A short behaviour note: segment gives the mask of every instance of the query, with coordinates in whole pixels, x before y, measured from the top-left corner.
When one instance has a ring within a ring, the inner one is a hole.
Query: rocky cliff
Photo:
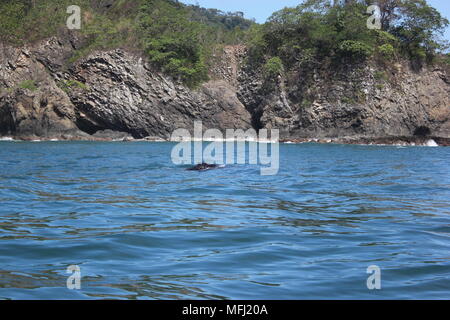
[[[383,67],[376,63],[358,64],[343,63],[336,66],[322,66],[305,70],[294,70],[276,79],[266,79],[261,73],[245,63],[246,50],[243,46],[227,47],[217,54],[214,65],[211,69],[211,80],[193,90],[154,70],[147,60],[138,54],[119,49],[94,53],[73,63],[68,63],[77,47],[77,40],[70,37],[55,38],[17,49],[0,43],[0,135],[24,139],[117,139],[128,138],[167,139],[176,128],[192,129],[194,120],[202,120],[204,128],[233,129],[264,128],[279,128],[283,140],[304,141],[310,139],[328,141],[393,143],[397,141],[420,142],[432,138],[442,145],[448,144],[450,137],[450,79],[448,71],[438,67],[415,70],[406,63]]]
[[[295,70],[284,77],[280,76],[275,80],[269,82],[251,70],[243,69],[240,75],[242,84],[239,91],[240,99],[254,115],[254,122],[258,127],[271,128],[280,128],[285,139],[301,140],[314,138],[324,140],[375,142],[417,141],[421,142],[431,137],[445,144],[450,136],[450,80],[448,71],[440,67],[423,67],[419,70],[414,70],[407,62],[384,66],[376,63],[350,64],[344,62],[340,65],[326,66],[305,70]]]
[[[235,88],[229,82],[219,79],[212,80],[196,89],[190,89],[158,72],[154,71],[147,61],[138,55],[118,49],[106,52],[97,52],[71,65],[66,62],[75,48],[69,38],[66,42],[53,38],[32,47],[16,48],[0,45],[0,85],[2,89],[0,100],[0,135],[23,139],[111,139],[127,137],[133,138],[168,139],[173,131],[178,128],[192,128],[194,120],[202,120],[204,128],[217,128],[223,130],[228,128],[247,129],[251,127],[251,115],[237,97]]]

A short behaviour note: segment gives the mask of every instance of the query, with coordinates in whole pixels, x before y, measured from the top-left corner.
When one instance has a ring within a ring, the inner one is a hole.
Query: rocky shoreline
[[[445,147],[450,146],[450,138],[430,137],[425,138],[421,137],[414,138],[408,137],[395,137],[373,138],[369,138],[365,137],[357,138],[352,137],[350,138],[343,138],[321,139],[305,139],[283,140],[279,142],[284,143],[293,143],[297,144],[302,143],[308,143],[312,142],[324,144],[339,144],[362,145],[384,145],[407,146],[440,146]]]
[[[450,147],[450,138],[432,137],[417,137],[413,138],[409,137],[392,137],[374,138],[362,137],[358,138],[352,137],[348,137],[344,138],[325,138],[283,139],[278,142],[284,144],[302,144],[307,143],[330,144],[364,145],[393,146],[405,146]],[[18,137],[0,136],[0,141],[44,142],[61,141],[75,141],[98,142],[176,142],[169,139],[165,139],[158,137],[147,137],[140,139],[136,139],[128,135],[113,138],[111,137],[87,136],[63,136],[65,135],[55,138],[44,138],[36,136]]]
[[[437,67],[414,71],[405,62],[388,71],[376,65],[344,65],[332,70],[294,70],[288,75],[269,81],[258,71],[245,64],[246,49],[242,46],[229,46],[223,49],[223,57],[217,57],[219,63],[211,68],[209,81],[194,89],[155,71],[146,59],[136,54],[119,49],[94,53],[70,65],[67,60],[72,54],[78,39],[67,37],[49,39],[28,47],[18,48],[0,44],[0,136],[26,141],[76,140],[89,141],[168,141],[175,129],[184,128],[193,133],[194,121],[202,121],[204,130],[217,129],[223,132],[227,129],[280,129],[280,142],[299,143],[305,142],[392,145],[433,145],[450,146],[450,78],[447,70]],[[384,81],[379,79],[382,72]]]

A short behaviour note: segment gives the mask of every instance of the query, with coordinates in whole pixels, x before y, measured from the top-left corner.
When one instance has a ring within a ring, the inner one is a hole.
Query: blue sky
[[[257,22],[263,23],[272,13],[285,7],[290,7],[295,6],[302,2],[301,0],[182,0],[180,1],[189,4],[198,4],[203,7],[219,9],[225,11],[240,11],[244,12],[247,18],[255,18]],[[450,0],[428,0],[428,3],[437,9],[450,20]],[[450,27],[446,33],[445,38],[450,41]]]

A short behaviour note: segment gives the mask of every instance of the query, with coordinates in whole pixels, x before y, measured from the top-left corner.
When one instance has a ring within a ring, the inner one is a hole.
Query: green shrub
[[[367,58],[371,56],[373,53],[373,48],[365,43],[358,41],[348,40],[344,40],[346,41],[341,42],[339,46],[339,50],[343,55],[347,56],[363,58]]]
[[[424,61],[427,57],[427,53],[426,49],[418,46],[414,47],[410,47],[409,50],[410,57],[413,59],[416,59],[420,61]]]
[[[395,50],[393,46],[390,44],[385,44],[378,47],[378,51],[383,57],[387,59],[391,59],[394,58],[395,54]]]
[[[22,42],[21,25],[21,20],[22,22],[26,15],[26,7],[25,3],[8,1],[6,1],[0,5],[0,28],[1,32],[0,37],[5,40],[13,43],[17,44]]]
[[[278,57],[271,57],[265,64],[263,68],[264,76],[267,78],[274,78],[284,73],[284,68],[282,60]]]
[[[357,103],[355,99],[352,97],[343,96],[341,99],[341,102],[345,104],[349,104],[352,105]]]
[[[34,80],[26,80],[20,83],[19,83],[18,87],[23,89],[27,89],[32,91],[36,91],[38,89]]]
[[[58,83],[58,85],[61,89],[67,93],[68,92],[73,88],[77,88],[85,91],[89,90],[89,87],[85,84],[79,81],[75,80],[63,80]]]
[[[444,59],[442,59],[445,64],[450,65],[450,53],[446,54],[443,58]]]
[[[382,71],[376,71],[374,74],[374,78],[378,81],[385,80],[383,81],[387,81],[388,80],[388,76],[387,76],[386,72]]]
[[[394,35],[388,32],[381,30],[373,30],[376,36],[376,40],[378,44],[382,45],[385,44],[389,44],[394,45],[398,43],[399,41],[399,39]]]

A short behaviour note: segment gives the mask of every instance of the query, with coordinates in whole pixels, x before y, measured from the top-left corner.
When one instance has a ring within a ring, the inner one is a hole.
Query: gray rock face
[[[395,64],[393,69],[382,71],[374,65],[352,66],[345,65],[335,68],[318,70],[294,71],[285,78],[281,77],[269,84],[253,70],[243,69],[240,76],[239,96],[242,102],[250,108],[259,127],[272,128],[280,128],[282,138],[287,139],[319,138],[366,138],[409,137],[425,135],[450,139],[450,80],[447,72],[437,67],[430,69],[425,68],[416,73],[406,64]]]
[[[55,81],[50,75],[45,66],[36,59],[32,52],[26,49],[17,49],[0,45],[0,134],[4,135],[48,137],[66,135],[64,134],[85,136],[86,134],[79,130],[75,123],[76,119],[75,110],[68,96],[57,86]]]
[[[131,133],[136,138],[143,138],[149,136],[159,136],[167,139],[173,131],[179,128],[192,129],[194,120],[202,120],[204,128],[250,128],[250,115],[237,98],[235,92],[231,86],[223,81],[210,81],[197,90],[191,90],[152,70],[143,59],[126,53],[120,50],[95,54],[77,64],[74,69],[70,70],[69,77],[85,84],[88,88],[74,90],[68,93],[79,115],[78,120],[79,127],[89,133],[93,133],[104,128]]]
[[[217,66],[211,70],[212,80],[195,89],[189,89],[178,82],[155,71],[145,58],[120,49],[92,54],[72,65],[68,62],[81,40],[68,36],[63,39],[52,38],[27,48],[13,48],[0,43],[0,135],[22,138],[92,139],[167,138],[178,128],[193,130],[194,121],[201,120],[205,130],[209,128],[226,129],[279,128],[282,139],[329,138],[350,138],[361,139],[397,137],[429,136],[450,139],[450,81],[447,71],[437,68],[415,72],[405,64],[383,71],[374,65],[354,66],[345,65],[321,70],[294,70],[286,76],[269,81],[263,78],[260,72],[244,65],[245,49],[241,46],[224,48],[223,57],[217,57]]]
[[[2,92],[0,98],[0,134],[27,137],[86,139],[107,138],[115,139],[117,135],[110,132],[115,131],[131,134],[134,138],[157,137],[168,139],[173,131],[179,128],[185,128],[193,132],[194,121],[202,121],[204,130],[209,128],[226,129],[251,128],[251,115],[237,98],[235,89],[228,82],[221,80],[210,81],[194,91],[153,70],[143,58],[121,50],[93,54],[68,68],[64,61],[70,55],[73,45],[70,41],[64,43],[53,38],[30,49],[17,49],[5,46],[0,46],[0,71]],[[62,56],[55,55],[58,51]]]

